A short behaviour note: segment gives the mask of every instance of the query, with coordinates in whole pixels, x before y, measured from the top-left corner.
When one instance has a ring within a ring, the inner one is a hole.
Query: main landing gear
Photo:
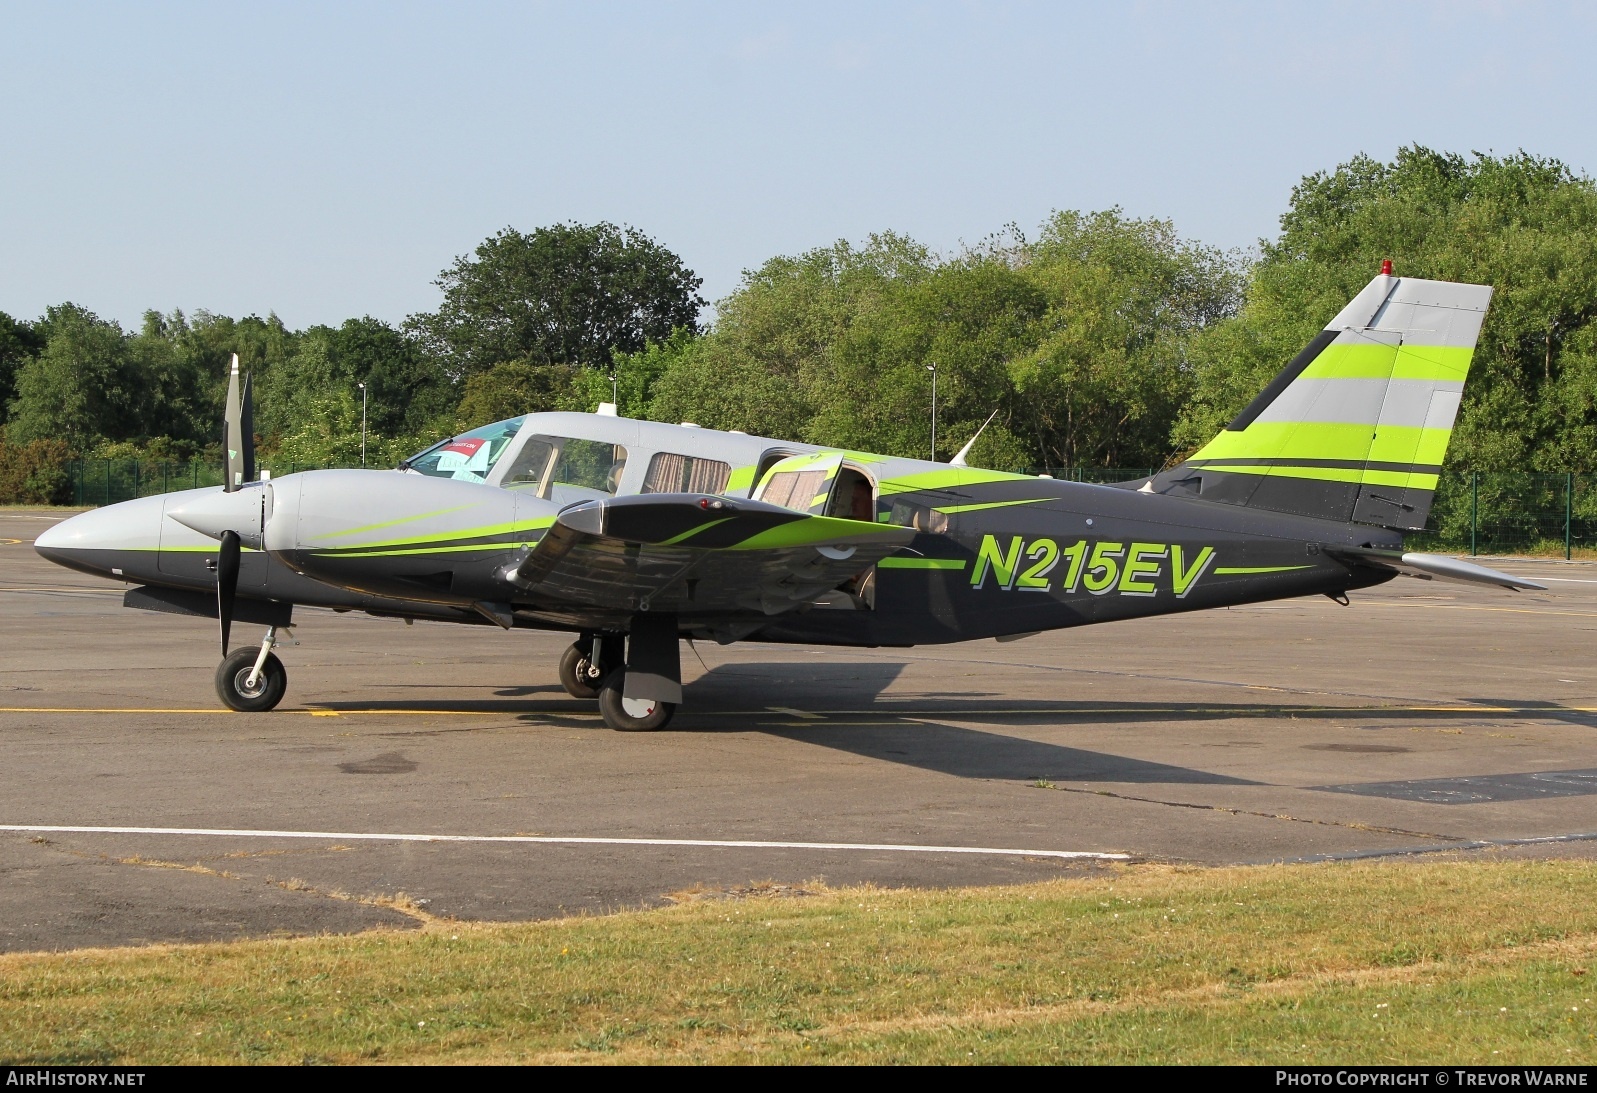
[[[585,635],[564,652],[558,673],[563,687],[573,698],[596,699],[605,724],[616,731],[654,731],[667,726],[681,700],[680,663],[676,616],[641,613],[633,616],[630,635]]]
[[[225,657],[216,670],[215,683],[217,693],[224,705],[238,712],[265,712],[277,707],[286,690],[286,671],[280,660],[271,651],[277,643],[277,627],[269,627],[259,648],[241,647]]]

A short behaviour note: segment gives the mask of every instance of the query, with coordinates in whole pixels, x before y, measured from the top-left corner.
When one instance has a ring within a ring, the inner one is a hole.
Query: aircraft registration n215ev
[[[1144,480],[1097,485],[836,449],[708,429],[584,413],[534,413],[452,437],[390,471],[316,470],[256,481],[250,447],[248,381],[234,360],[227,416],[228,484],[129,501],[74,516],[39,537],[35,549],[53,562],[126,582],[125,606],[219,619],[223,657],[215,678],[220,700],[237,711],[269,711],[283,698],[287,675],[273,651],[300,605],[400,618],[572,632],[558,674],[570,695],[596,699],[606,724],[625,731],[662,728],[681,701],[680,638],[889,648],[1014,636],[1093,623],[1317,594],[1337,598],[1402,574],[1458,579],[1513,589],[1542,586],[1456,559],[1404,551],[1403,532],[1424,527],[1491,288],[1392,276],[1389,263],[1223,431],[1184,462]],[[233,621],[265,625],[261,643],[227,652]]]

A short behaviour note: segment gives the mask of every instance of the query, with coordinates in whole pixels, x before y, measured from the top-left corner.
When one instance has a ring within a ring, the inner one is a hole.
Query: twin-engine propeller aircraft
[[[962,453],[949,465],[617,417],[608,405],[595,414],[537,412],[442,441],[391,471],[322,470],[254,480],[247,376],[241,393],[236,356],[227,400],[227,485],[134,500],[74,516],[38,538],[35,549],[53,562],[131,583],[125,606],[219,619],[223,658],[215,677],[220,700],[237,711],[269,711],[283,698],[287,676],[273,650],[298,605],[392,617],[573,632],[558,675],[571,696],[596,698],[606,724],[623,731],[662,728],[681,701],[679,638],[878,647],[1004,638],[1098,622],[1316,594],[1334,598],[1403,575],[1460,579],[1513,589],[1543,587],[1454,558],[1404,551],[1402,532],[1424,527],[1491,288],[1391,276],[1389,264],[1214,440],[1176,467],[1137,481],[1098,486],[966,467]],[[265,625],[260,646],[227,651],[234,621]]]

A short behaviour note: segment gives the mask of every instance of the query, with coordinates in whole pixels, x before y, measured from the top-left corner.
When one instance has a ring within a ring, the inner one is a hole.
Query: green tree
[[[457,413],[459,431],[532,412],[563,410],[592,410],[592,406],[585,405],[584,391],[579,383],[577,370],[563,364],[541,364],[520,360],[501,363],[468,378]]]
[[[710,428],[743,430],[761,435],[801,439],[811,435],[810,422],[836,385],[832,359],[835,348],[854,323],[884,307],[896,292],[931,275],[935,266],[926,248],[903,236],[887,232],[871,236],[860,249],[844,241],[794,257],[777,257],[745,275],[739,289],[718,304],[715,326],[701,339],[677,337],[663,346],[655,360],[662,370],[650,387],[649,417],[667,421],[691,420]]]
[[[1399,274],[1494,285],[1495,289],[1447,459],[1449,466],[1488,470],[1591,470],[1597,461],[1597,329],[1597,186],[1558,161],[1529,155],[1461,157],[1416,146],[1402,149],[1390,164],[1361,155],[1331,171],[1308,176],[1295,188],[1277,240],[1263,242],[1240,316],[1205,331],[1192,347],[1195,389],[1173,434],[1179,447],[1191,448],[1213,436],[1366,283],[1388,257]]]
[[[677,328],[697,329],[700,278],[685,267],[678,256],[636,230],[604,223],[555,225],[524,234],[508,227],[478,245],[474,257],[459,257],[435,282],[445,294],[438,312],[413,316],[408,325],[453,377],[459,380],[507,361],[608,369],[614,352],[641,352],[650,340],[663,341]]]
[[[213,356],[197,350],[190,326],[180,310],[164,316],[153,310],[145,312],[141,331],[127,340],[130,364],[143,389],[138,436],[153,455],[182,458],[194,455],[219,436],[220,403]]]
[[[899,286],[886,305],[853,322],[834,348],[830,372],[811,388],[818,410],[803,439],[826,444],[925,458],[931,454],[931,364],[936,364],[938,388],[938,458],[947,459],[967,441],[995,409],[1005,412],[1014,409],[1007,364],[1036,344],[1036,325],[1048,308],[1046,298],[1030,280],[1004,262],[981,258],[950,262],[917,282]],[[1002,420],[984,434],[989,460],[999,446],[1006,463],[1024,459],[1025,452],[1002,445],[1008,426]]]
[[[8,408],[16,393],[16,374],[24,362],[38,353],[44,344],[44,338],[27,322],[17,320],[0,311],[0,421],[4,421],[8,415]]]
[[[1015,392],[1010,428],[1025,440],[1039,463],[1056,467],[1135,467],[1160,465],[1169,454],[1169,431],[1192,386],[1187,349],[1194,336],[1236,313],[1243,283],[1240,259],[1181,239],[1169,221],[1131,219],[1116,209],[1088,214],[1070,211],[1053,214],[1036,242],[1016,247],[1016,258],[1026,276],[1047,300],[1047,312],[1036,328],[1035,347],[1013,359],[1009,369]]]
[[[368,384],[368,427],[388,436],[420,437],[431,429],[447,431],[452,426],[452,417],[459,394],[449,377],[436,361],[430,360],[410,336],[380,320],[369,317],[347,320],[329,336],[329,349],[340,373],[350,380]]]
[[[17,393],[8,430],[9,441],[18,444],[51,439],[63,440],[73,451],[85,451],[102,439],[140,436],[146,413],[146,389],[134,363],[123,331],[115,322],[102,320],[84,308],[68,303],[49,308],[36,328],[46,342],[37,355],[24,361],[17,373]]]

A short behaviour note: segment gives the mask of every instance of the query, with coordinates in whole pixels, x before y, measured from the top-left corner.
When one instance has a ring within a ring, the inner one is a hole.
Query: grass
[[[476,925],[430,920],[420,929],[349,936],[0,956],[0,1061],[15,1063],[662,1061],[769,1062],[1592,1063],[1597,1060],[1597,982],[1597,863],[1478,861],[1229,868],[1123,867],[1089,879],[948,891],[752,887],[736,899],[695,898],[665,909],[540,923]]]

